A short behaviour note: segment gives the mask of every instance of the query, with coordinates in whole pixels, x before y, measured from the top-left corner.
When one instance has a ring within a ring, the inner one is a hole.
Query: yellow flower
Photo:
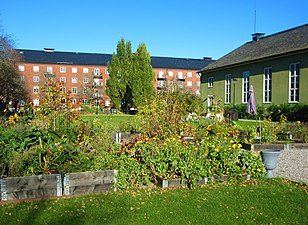
[[[241,148],[243,146],[240,144],[238,144],[238,148]]]
[[[219,150],[219,148],[217,147],[214,149],[217,153]]]
[[[236,148],[236,144],[233,144],[232,147],[234,150]]]
[[[213,148],[215,148],[215,145],[210,146]]]
[[[230,140],[230,144],[233,144],[235,142],[232,140]]]
[[[261,172],[261,169],[259,168],[256,170],[259,172]]]

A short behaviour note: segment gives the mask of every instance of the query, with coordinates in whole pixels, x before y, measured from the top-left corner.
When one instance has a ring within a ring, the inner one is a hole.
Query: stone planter
[[[266,177],[268,178],[272,178],[273,176],[273,171],[276,167],[279,155],[280,155],[280,150],[270,149],[266,149],[268,150],[262,150],[261,153],[262,161],[264,164],[266,171]]]

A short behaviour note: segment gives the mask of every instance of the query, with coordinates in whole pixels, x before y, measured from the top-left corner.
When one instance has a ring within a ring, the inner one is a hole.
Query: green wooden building
[[[264,104],[303,103],[308,105],[308,24],[304,25],[267,36],[261,33],[252,34],[252,41],[246,43],[233,51],[207,66],[200,71],[201,75],[201,95],[203,99],[207,99],[206,104],[211,106],[213,97],[220,99],[226,104],[236,104],[247,103],[250,84],[253,85],[256,103],[257,105]]]

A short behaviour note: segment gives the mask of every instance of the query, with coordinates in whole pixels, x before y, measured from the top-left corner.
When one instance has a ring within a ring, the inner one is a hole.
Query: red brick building
[[[56,77],[56,79],[63,83],[63,90],[71,92],[71,96],[75,102],[82,102],[86,104],[91,100],[99,101],[102,106],[111,107],[111,103],[108,96],[105,93],[106,81],[109,77],[107,63],[112,61],[112,54],[85,53],[71,52],[59,52],[49,48],[42,50],[35,50],[17,49],[21,56],[22,61],[17,65],[21,75],[24,80],[29,91],[30,99],[34,106],[39,106],[40,102],[40,88],[44,77],[43,74],[48,74]],[[158,90],[170,83],[176,81],[180,88],[184,88],[194,94],[200,95],[200,78],[197,72],[212,62],[211,58],[194,59],[163,57],[151,57],[151,64],[156,76],[156,86]]]

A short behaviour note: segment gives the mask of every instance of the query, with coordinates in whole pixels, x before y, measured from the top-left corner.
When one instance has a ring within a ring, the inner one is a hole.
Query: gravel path
[[[308,183],[308,149],[292,149],[288,150],[282,150],[279,156],[277,166],[273,173],[274,176],[286,178],[295,181],[301,181],[307,183]]]

